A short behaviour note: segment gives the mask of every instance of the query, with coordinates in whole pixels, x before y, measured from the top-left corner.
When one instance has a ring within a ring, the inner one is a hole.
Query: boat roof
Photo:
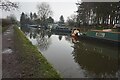
[[[103,30],[92,30],[90,31],[100,32],[104,32],[115,33],[120,34],[120,32],[111,31],[113,30],[111,29],[105,29]]]
[[[39,26],[37,25],[28,25],[31,26]]]

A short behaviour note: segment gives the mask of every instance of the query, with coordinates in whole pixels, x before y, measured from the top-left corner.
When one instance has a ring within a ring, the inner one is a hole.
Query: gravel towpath
[[[21,74],[20,73],[20,66],[18,61],[18,57],[16,53],[14,52],[16,52],[14,46],[14,31],[13,26],[10,26],[2,35],[2,78],[20,78]]]

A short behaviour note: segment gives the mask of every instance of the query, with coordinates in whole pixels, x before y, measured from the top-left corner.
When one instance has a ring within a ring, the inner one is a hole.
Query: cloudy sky
[[[57,1],[53,1],[55,0],[49,1],[43,0],[46,2],[50,5],[52,12],[53,10],[53,14],[52,17],[56,20],[54,21],[58,21],[61,15],[63,15],[65,20],[67,19],[67,17],[73,14],[77,14],[76,13],[75,11],[77,10],[77,7],[75,3],[78,1],[76,0],[62,1],[63,0],[59,1],[61,0]],[[14,13],[17,18],[19,20],[21,13],[24,12],[28,14],[31,12],[37,12],[37,10],[36,5],[42,2],[42,0],[38,1],[36,0],[34,3],[34,0],[29,0],[31,1],[21,1],[19,2],[20,6],[19,10],[16,11],[6,12],[3,11],[2,13],[2,17],[6,17],[6,16],[11,14],[12,13],[13,15]]]
[[[114,2],[118,1],[116,2],[120,1],[120,0],[11,0],[9,1],[15,2],[19,2],[20,3],[20,7],[18,11],[4,12],[2,12],[2,17],[6,17],[6,16],[11,14],[11,13],[16,15],[17,19],[19,20],[21,13],[24,12],[28,14],[31,12],[37,12],[37,10],[36,5],[42,2],[47,2],[50,6],[53,12],[53,16],[52,17],[56,20],[54,21],[58,21],[61,15],[63,15],[65,20],[67,19],[67,17],[73,14],[77,14],[75,12],[77,9],[77,7],[75,3],[83,1],[92,2],[92,1],[97,2],[111,2],[116,1]]]

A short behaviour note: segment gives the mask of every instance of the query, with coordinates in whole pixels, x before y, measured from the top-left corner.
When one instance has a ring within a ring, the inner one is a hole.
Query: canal
[[[104,44],[99,43],[99,41],[97,42],[91,42],[78,39],[71,37],[69,33],[57,32],[51,32],[48,30],[41,29],[39,30],[34,28],[30,28],[28,29],[22,29],[25,34],[30,41],[31,41],[33,45],[37,46],[38,49],[53,66],[64,78],[117,78],[119,75],[120,70],[118,68],[118,47],[112,46],[108,46]]]

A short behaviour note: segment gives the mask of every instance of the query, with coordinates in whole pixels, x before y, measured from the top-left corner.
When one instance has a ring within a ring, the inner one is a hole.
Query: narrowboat
[[[92,30],[85,33],[87,34],[79,36],[79,38],[86,39],[87,40],[100,42],[111,43],[115,44],[120,45],[120,32],[114,32],[110,29],[105,29],[107,30]]]
[[[52,28],[51,31],[56,32],[64,32],[71,33],[71,30],[69,28],[65,27],[55,27],[57,28]]]
[[[38,28],[38,25],[29,25],[29,27],[36,28]]]

